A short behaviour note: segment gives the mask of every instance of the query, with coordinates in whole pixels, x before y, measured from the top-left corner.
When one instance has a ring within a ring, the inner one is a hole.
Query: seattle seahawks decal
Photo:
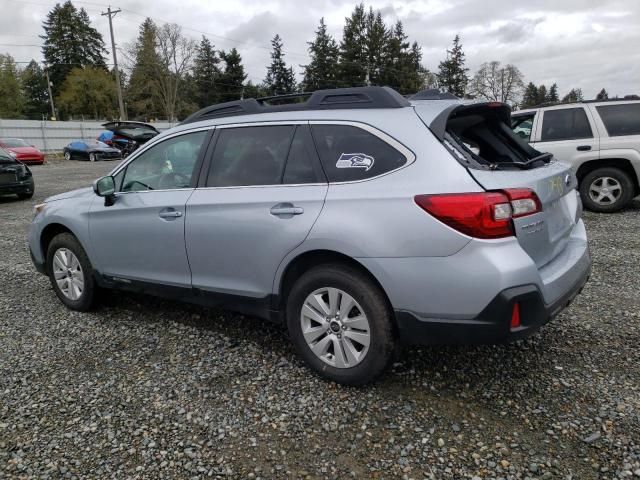
[[[374,162],[374,157],[361,153],[342,153],[339,158],[336,164],[336,168],[364,168],[366,172],[373,166]]]

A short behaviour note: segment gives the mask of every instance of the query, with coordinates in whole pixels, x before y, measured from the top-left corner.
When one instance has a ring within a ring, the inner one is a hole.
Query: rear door
[[[532,146],[539,151],[552,153],[556,159],[569,163],[575,171],[582,163],[599,158],[600,143],[597,128],[589,110],[582,105],[573,105],[569,107],[557,107],[541,110],[539,114],[538,127],[532,140]]]
[[[320,167],[307,122],[287,124],[268,124],[228,127],[218,127],[214,138],[215,146],[208,173],[187,203],[185,240],[192,273],[192,287],[211,292],[262,299],[271,294],[276,270],[285,255],[303,242],[321,211],[328,188]]]

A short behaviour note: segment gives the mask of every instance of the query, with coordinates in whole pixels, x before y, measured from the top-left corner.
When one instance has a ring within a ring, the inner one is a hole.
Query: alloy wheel
[[[366,315],[361,307],[352,296],[340,289],[329,287],[318,289],[308,295],[303,304],[300,319],[303,335],[307,344],[313,353],[324,362],[336,368],[351,368],[363,361],[368,351],[371,339],[370,325]]]
[[[55,253],[53,259],[53,272],[56,283],[58,287],[65,297],[71,300],[78,300],[81,296],[84,290],[84,274],[79,261],[75,254],[71,250],[64,248],[60,248]]]
[[[597,178],[593,181],[589,187],[589,195],[592,201],[600,205],[611,205],[619,199],[622,193],[622,187],[619,181],[614,178],[605,176]]]

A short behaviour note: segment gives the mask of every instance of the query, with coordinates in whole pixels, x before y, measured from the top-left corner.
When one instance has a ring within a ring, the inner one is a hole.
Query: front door
[[[187,202],[186,245],[192,271],[193,287],[215,293],[264,299],[271,293],[276,270],[284,257],[305,239],[323,207],[327,189],[307,124],[217,128],[214,151],[205,186],[197,189]]]
[[[111,205],[98,201],[94,202],[90,212],[89,228],[93,249],[98,260],[96,268],[104,275],[122,283],[133,280],[182,287],[190,287],[191,276],[184,243],[185,204],[194,191],[197,173],[207,138],[207,131],[197,131],[167,138],[145,150],[116,174],[116,187],[115,202]]]

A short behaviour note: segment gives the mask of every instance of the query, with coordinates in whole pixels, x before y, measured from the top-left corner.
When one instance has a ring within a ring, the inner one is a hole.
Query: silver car
[[[99,288],[132,290],[251,314],[286,325],[298,353],[318,374],[343,384],[363,384],[379,376],[401,344],[469,344],[506,342],[531,335],[569,303],[587,282],[591,264],[576,179],[567,165],[535,150],[510,130],[510,107],[499,103],[464,104],[455,100],[408,100],[389,88],[369,87],[314,92],[303,103],[252,99],[211,106],[192,115],[180,125],[151,140],[91,187],[51,197],[38,207],[29,233],[30,253],[39,272],[49,275],[55,293],[68,308],[83,311],[91,308]]]

